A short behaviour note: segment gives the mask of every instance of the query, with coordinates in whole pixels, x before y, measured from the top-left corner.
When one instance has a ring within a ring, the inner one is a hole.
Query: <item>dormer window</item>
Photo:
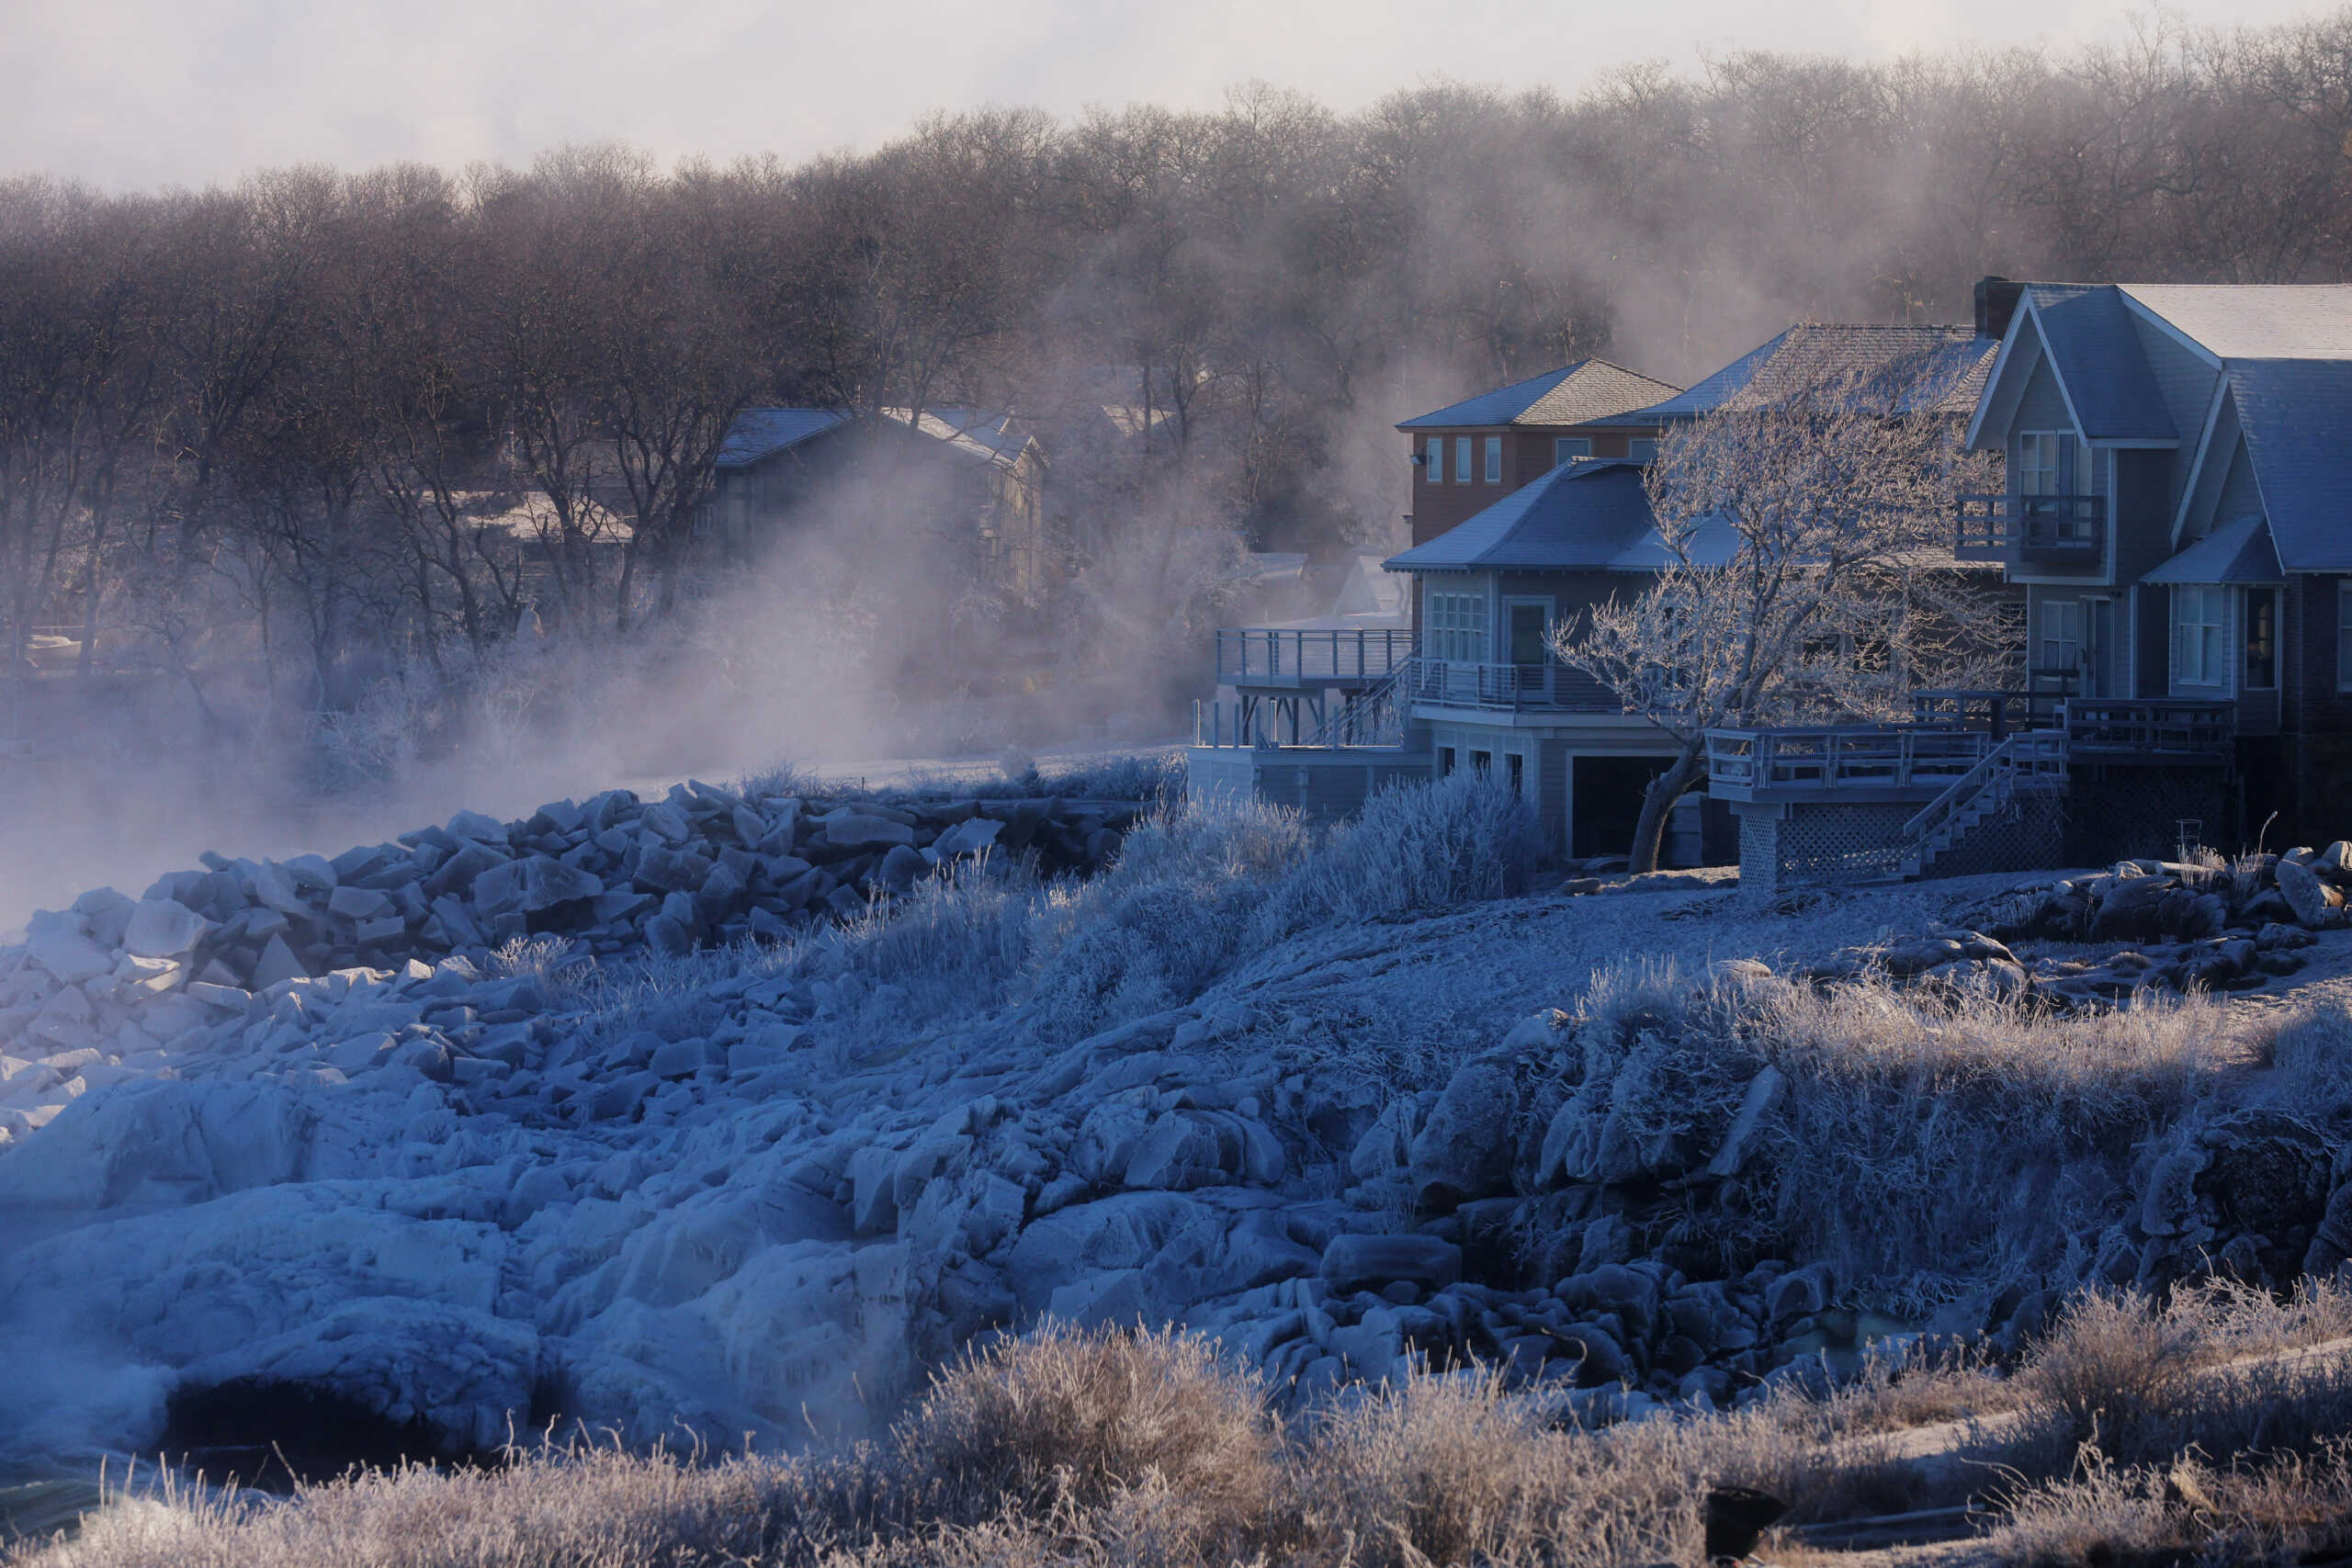
[[[1454,483],[1466,484],[1472,482],[1473,453],[1473,438],[1464,434],[1455,438],[1453,457],[1454,460]]]
[[[1484,481],[1488,484],[1499,484],[1502,479],[1502,439],[1498,436],[1487,436],[1484,443]]]
[[[1445,446],[1443,437],[1431,437],[1427,440],[1424,449],[1424,466],[1427,483],[1437,484],[1443,482],[1445,467]]]

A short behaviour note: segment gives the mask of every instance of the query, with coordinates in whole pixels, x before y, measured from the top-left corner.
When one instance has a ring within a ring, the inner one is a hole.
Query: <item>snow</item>
[[[1395,1206],[1368,1184],[1396,1179],[1433,1092],[1537,1010],[1570,1002],[1596,964],[1808,953],[1912,926],[1951,895],[1896,890],[1836,898],[1794,919],[1741,907],[1724,893],[1522,899],[1430,917],[1313,931],[1251,958],[1189,1003],[1069,1040],[1025,1004],[911,1017],[874,987],[800,979],[739,952],[690,960],[670,1006],[616,1020],[610,1000],[450,960],[187,985],[160,996],[115,990],[85,1018],[56,1018],[57,1000],[116,967],[86,916],[36,919],[28,946],[0,952],[0,1319],[19,1339],[71,1324],[104,1363],[170,1383],[272,1376],[326,1384],[398,1419],[421,1415],[452,1445],[492,1445],[550,1387],[566,1413],[631,1440],[789,1443],[867,1423],[935,1357],[1036,1316],[1192,1323],[1280,1372],[1329,1353],[1298,1338],[1333,1240],[1395,1229]],[[134,1450],[153,1439],[159,1404],[113,1395],[59,1427],[42,1407],[12,1412],[20,1431]],[[344,885],[325,860],[254,875],[259,906],[309,909]],[[130,941],[171,955],[200,916],[157,893],[127,914]],[[493,898],[581,896],[557,871],[475,879]],[[453,820],[452,839],[496,847],[520,828]],[[896,824],[854,814],[841,818],[861,843]],[[649,809],[646,827],[676,842],[690,835]]]

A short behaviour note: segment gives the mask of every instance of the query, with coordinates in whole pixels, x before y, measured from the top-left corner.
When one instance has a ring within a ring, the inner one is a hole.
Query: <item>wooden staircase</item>
[[[1917,879],[1984,825],[2008,817],[2021,795],[2063,793],[2067,787],[2067,739],[2063,730],[2037,730],[2013,735],[1990,750],[1977,764],[1953,782],[1904,826],[1908,851],[1896,874],[1904,880]]]

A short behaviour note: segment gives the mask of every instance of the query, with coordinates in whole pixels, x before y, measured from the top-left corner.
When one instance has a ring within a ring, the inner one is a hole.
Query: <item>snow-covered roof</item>
[[[1812,372],[1824,364],[1864,373],[1917,367],[1920,374],[1920,396],[1909,400],[1904,412],[1921,406],[1963,414],[1974,405],[1998,345],[1966,327],[1832,323],[1793,326],[1682,392],[1654,404],[1592,422],[1602,426],[1647,427],[1690,420],[1724,407],[1770,399],[1790,375]]]
[[[745,467],[850,422],[854,416],[847,410],[801,407],[752,408],[738,415],[721,447],[715,465],[721,469]]]
[[[1598,358],[1589,358],[1400,423],[1398,430],[1510,425],[1538,426],[1576,426],[1591,424],[1675,393],[1675,387]]]

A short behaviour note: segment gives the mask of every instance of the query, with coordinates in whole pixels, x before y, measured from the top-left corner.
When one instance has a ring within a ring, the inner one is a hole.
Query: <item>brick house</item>
[[[1396,427],[1408,437],[1412,466],[1410,539],[1418,547],[1444,534],[1505,496],[1574,458],[1642,457],[1655,449],[1656,428],[1600,422],[1626,415],[1673,395],[1679,389],[1602,360],[1589,358],[1403,422]]]

